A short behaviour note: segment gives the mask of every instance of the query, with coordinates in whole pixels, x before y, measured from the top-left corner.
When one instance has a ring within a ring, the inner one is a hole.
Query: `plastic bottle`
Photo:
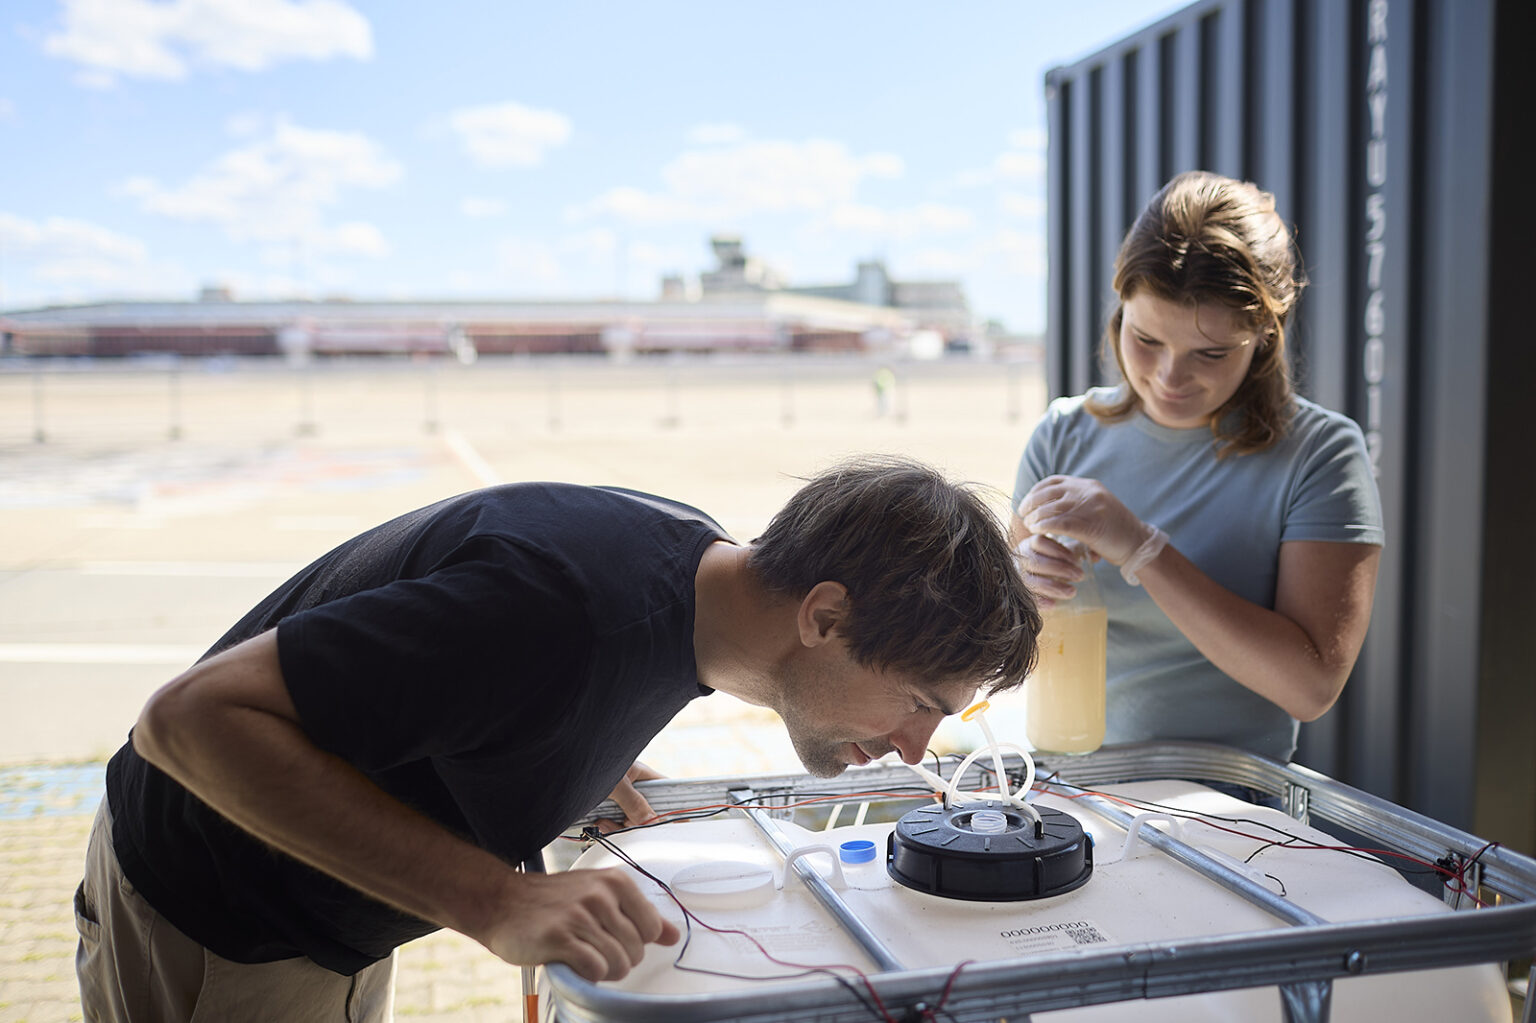
[[[1076,596],[1045,611],[1036,668],[1026,682],[1026,735],[1031,745],[1041,752],[1071,754],[1090,753],[1102,744],[1105,733],[1106,690],[1107,612],[1100,595],[1091,558],[1083,551],[1084,578],[1076,583]],[[1074,549],[1082,549],[1075,541],[1062,541]]]

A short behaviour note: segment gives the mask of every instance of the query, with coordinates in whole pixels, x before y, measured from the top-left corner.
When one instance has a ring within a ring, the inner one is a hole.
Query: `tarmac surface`
[[[363,528],[445,496],[496,482],[537,479],[624,485],[687,501],[713,514],[737,539],[750,540],[806,476],[853,452],[903,453],[996,488],[1001,513],[1023,442],[1045,406],[1039,367],[1028,363],[893,364],[898,383],[879,404],[872,381],[878,363],[849,357],[778,360],[663,360],[629,363],[513,359],[462,366],[399,360],[290,367],[264,363],[0,363],[0,786],[0,1023],[50,1023],[81,1018],[73,968],[76,938],[70,906],[108,755],[121,744],[147,695],[187,666],[250,606],[302,565]],[[520,973],[462,935],[442,931],[401,948],[396,1018],[447,1023],[504,1023],[522,1018]],[[670,777],[749,775],[799,769],[782,728],[774,715],[721,697],[698,701],[649,747],[644,759]]]

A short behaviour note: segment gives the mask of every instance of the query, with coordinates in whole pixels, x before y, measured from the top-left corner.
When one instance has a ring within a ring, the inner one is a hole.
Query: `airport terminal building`
[[[224,288],[207,287],[196,301],[121,301],[0,312],[0,354],[23,356],[59,355],[113,357],[150,353],[204,356],[446,354],[468,361],[479,354],[643,354],[688,351],[771,352],[811,351],[862,352],[971,349],[979,338],[962,285],[948,281],[893,281],[880,261],[861,262],[851,284],[790,287],[761,262],[745,255],[740,238],[718,235],[711,242],[718,265],[690,282],[679,276],[664,278],[657,300],[475,301],[449,300],[399,301],[312,300],[238,301]]]

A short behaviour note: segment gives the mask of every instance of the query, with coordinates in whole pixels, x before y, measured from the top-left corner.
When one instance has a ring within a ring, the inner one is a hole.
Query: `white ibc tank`
[[[1145,943],[1173,944],[1191,938],[1267,930],[1288,925],[1142,842],[1126,843],[1126,832],[1068,799],[1045,794],[1036,804],[1073,814],[1095,842],[1093,876],[1079,888],[1049,898],[1011,902],[959,901],[909,889],[891,880],[884,861],[890,822],[813,833],[781,821],[798,846],[832,846],[854,839],[873,840],[880,854],[867,863],[843,863],[840,897],[906,968],[953,967],[964,961],[1027,959],[1035,955]],[[747,819],[715,819],[629,832],[616,840],[627,853],[663,881],[683,880],[683,902],[713,927],[744,932],[781,961],[803,964],[851,964],[868,973],[875,967],[795,877],[785,885],[780,857]],[[1376,860],[1339,852],[1277,846],[1197,821],[1165,818],[1145,826],[1174,827],[1182,841],[1216,856],[1295,905],[1333,923],[1451,913],[1451,909]],[[1498,966],[1491,964],[1406,974],[1367,975],[1334,982],[1331,1019],[1337,1023],[1417,1020],[1501,1023],[1511,1020],[1510,1004]],[[1277,989],[1269,987],[1097,1005],[1032,1014],[1036,1023],[1283,1021]],[[1312,845],[1338,845],[1334,838],[1272,809],[1255,806],[1185,781],[1160,781],[1119,785],[1105,791],[1198,813],[1256,822],[1225,826],[1257,836],[1269,825]],[[603,985],[615,991],[664,995],[750,991],[759,982],[678,970],[676,948],[650,946],[642,964],[621,982]],[[741,935],[721,935],[694,925],[684,963],[702,969],[757,978],[784,978],[796,971],[770,961]],[[656,884],[635,873],[636,882],[666,917],[683,927],[682,913]],[[576,861],[577,868],[621,865],[608,851],[594,846]],[[711,879],[742,896],[706,898]],[[825,876],[829,855],[808,858]],[[762,888],[768,875],[774,879],[771,894]]]

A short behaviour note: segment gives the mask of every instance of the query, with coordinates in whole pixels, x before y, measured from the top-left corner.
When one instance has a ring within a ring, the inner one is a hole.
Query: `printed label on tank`
[[[1069,950],[1090,945],[1107,944],[1111,940],[1097,922],[1089,920],[1075,920],[1049,923],[1000,931],[999,935],[1013,953],[1020,955]]]
[[[802,924],[758,926],[742,926],[735,928],[748,934],[771,953],[790,953],[798,951],[823,948],[837,931],[835,926],[819,921]],[[723,935],[735,951],[748,954],[759,954],[746,938],[739,934]]]

